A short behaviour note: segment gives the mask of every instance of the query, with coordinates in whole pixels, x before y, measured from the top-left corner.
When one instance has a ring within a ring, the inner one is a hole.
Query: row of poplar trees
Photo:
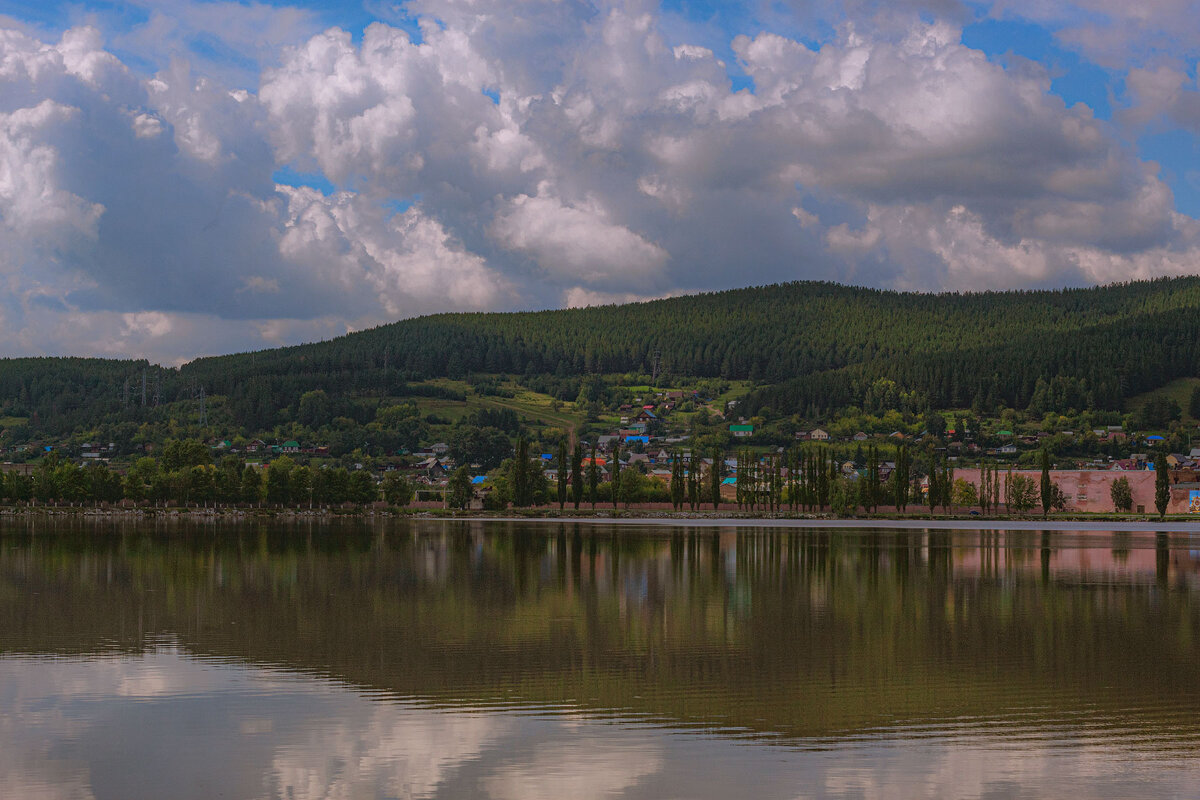
[[[687,506],[696,511],[705,502],[711,503],[714,510],[719,509],[721,501],[720,490],[722,476],[720,448],[714,448],[712,453],[713,467],[709,470],[707,484],[702,471],[700,459],[686,458],[679,453],[673,454],[670,487],[671,502],[676,511]],[[578,441],[572,450],[564,437],[559,443],[556,458],[558,466],[556,486],[556,499],[561,511],[569,501],[578,510],[584,499],[584,447]],[[587,498],[593,510],[598,502],[600,478],[596,443],[591,443],[587,467]],[[614,510],[622,502],[621,485],[620,443],[617,443],[611,455],[610,497]],[[518,441],[516,464],[528,464],[528,453],[523,437]],[[514,505],[529,505],[530,499],[522,503],[514,480],[513,493]]]
[[[891,503],[902,513],[919,492],[914,478],[912,459],[906,444],[898,448],[895,465],[885,484],[877,447],[868,449],[866,469],[861,478],[852,484],[843,480],[841,466],[834,452],[824,447],[794,447],[788,453],[757,456],[747,449],[737,453],[736,498],[740,509],[778,511],[786,507],[793,511],[809,512],[840,505],[846,510],[860,507],[873,512],[882,504]],[[929,490],[926,496],[931,512],[938,506],[949,507],[952,500],[952,471],[945,460],[931,462],[929,473]]]

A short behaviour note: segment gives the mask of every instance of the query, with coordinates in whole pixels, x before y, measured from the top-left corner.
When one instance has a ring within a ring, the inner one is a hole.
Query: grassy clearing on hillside
[[[1200,386],[1200,378],[1182,378],[1170,382],[1159,388],[1130,398],[1127,402],[1127,411],[1138,412],[1151,398],[1164,397],[1175,400],[1183,410],[1183,419],[1195,422],[1200,422],[1188,413],[1188,408],[1192,392],[1196,387]]]
[[[422,415],[434,414],[453,423],[481,408],[509,409],[517,413],[526,424],[536,429],[557,427],[565,430],[580,425],[584,416],[576,411],[573,403],[563,403],[555,410],[553,398],[547,395],[531,391],[514,383],[506,383],[505,388],[515,392],[512,398],[476,395],[466,382],[441,379],[429,381],[428,385],[435,385],[465,393],[465,401],[418,397],[413,398]]]

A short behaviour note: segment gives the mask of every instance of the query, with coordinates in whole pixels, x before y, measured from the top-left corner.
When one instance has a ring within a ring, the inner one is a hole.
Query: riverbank
[[[556,523],[686,525],[695,527],[860,528],[955,530],[1084,530],[1177,532],[1200,533],[1200,516],[1173,515],[1161,521],[1149,515],[1085,514],[1060,514],[1044,519],[1036,517],[986,518],[970,515],[863,515],[842,518],[826,513],[806,513],[738,511],[675,511],[656,509],[560,509],[549,507],[510,510],[506,512],[369,506],[346,508],[177,507],[11,506],[0,507],[0,519],[73,517],[98,520],[167,519],[211,521],[374,519],[438,519],[488,522],[521,521]]]

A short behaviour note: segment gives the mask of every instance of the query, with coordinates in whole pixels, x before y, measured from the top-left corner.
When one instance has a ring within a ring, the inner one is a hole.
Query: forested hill
[[[654,352],[660,352],[664,368],[677,375],[756,379],[770,382],[883,358],[986,348],[1020,337],[1069,334],[1145,321],[1161,314],[1194,312],[1200,304],[1200,278],[1182,278],[1073,290],[943,294],[901,293],[821,283],[801,282],[682,297],[628,305],[524,313],[446,314],[411,319],[316,344],[198,360],[183,369],[195,377],[243,376],[248,370],[277,374],[369,370],[386,366],[419,377],[455,376],[472,372],[523,374],[551,373],[578,374],[649,371]]]
[[[397,388],[423,379],[490,373],[575,379],[588,374],[649,373],[656,352],[668,375],[754,379],[765,387],[746,400],[747,407],[812,413],[863,402],[878,378],[889,378],[935,407],[1004,403],[1024,408],[1042,381],[1058,378],[1054,391],[1086,397],[1088,405],[1116,409],[1126,396],[1156,387],[1176,377],[1200,375],[1200,278],[1188,277],[1070,290],[943,294],[902,293],[808,282],[751,288],[627,305],[525,313],[445,314],[406,320],[320,343],[196,360],[177,370],[151,370],[148,391],[161,393],[165,402],[199,390],[227,397],[235,413],[252,423],[314,388],[336,395],[398,393]],[[139,398],[145,362],[74,359],[20,359],[0,362],[0,415],[51,416],[63,427],[87,424],[87,418],[129,406],[129,392]]]
[[[663,369],[672,375],[751,379],[784,388],[762,399],[781,411],[829,408],[857,402],[872,380],[886,376],[942,407],[967,405],[975,401],[1025,406],[1040,379],[1073,378],[1085,384],[1092,405],[1115,409],[1126,395],[1155,387],[1175,377],[1200,374],[1200,278],[1177,278],[1082,289],[961,294],[902,293],[809,282],[759,287],[626,305],[525,313],[450,314],[411,319],[317,344],[194,361],[180,374],[231,397],[253,380],[283,379],[301,389],[351,387],[368,390],[401,376],[407,380],[478,373],[581,375],[650,372],[655,352]]]

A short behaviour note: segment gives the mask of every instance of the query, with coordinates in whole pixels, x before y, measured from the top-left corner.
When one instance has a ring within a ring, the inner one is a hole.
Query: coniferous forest
[[[196,398],[200,392],[227,398],[231,412],[245,430],[268,429],[307,392],[320,389],[329,397],[329,415],[351,417],[366,413],[354,400],[370,395],[413,396],[455,392],[421,383],[428,379],[504,374],[564,400],[575,400],[588,376],[621,373],[652,374],[656,360],[662,374],[752,381],[757,388],[743,402],[745,413],[768,407],[776,413],[829,414],[844,406],[871,406],[879,379],[888,379],[922,406],[936,408],[1028,407],[1041,383],[1053,388],[1046,402],[1075,408],[1118,409],[1126,398],[1177,378],[1200,374],[1200,278],[1176,278],[1080,289],[959,294],[902,293],[808,282],[751,288],[635,304],[523,313],[445,314],[406,320],[319,343],[196,360],[173,370],[138,361],[62,358],[0,360],[0,417],[24,418],[38,435],[62,435],[147,405]]]

